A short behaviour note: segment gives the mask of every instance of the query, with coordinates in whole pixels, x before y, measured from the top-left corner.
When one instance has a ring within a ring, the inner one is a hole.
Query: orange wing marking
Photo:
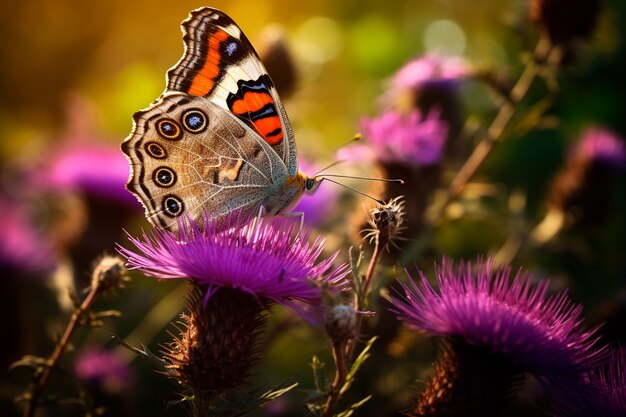
[[[238,90],[236,95],[231,93],[227,99],[227,103],[231,111],[247,123],[252,125],[256,130],[266,141],[269,145],[278,145],[283,139],[283,133],[281,121],[272,97],[268,88],[271,82],[265,74],[257,80],[240,80],[238,83]]]
[[[188,93],[195,96],[204,96],[211,92],[218,78],[223,71],[220,65],[222,60],[220,50],[220,45],[230,37],[227,33],[221,30],[218,30],[208,36],[208,49],[204,64],[192,80]]]

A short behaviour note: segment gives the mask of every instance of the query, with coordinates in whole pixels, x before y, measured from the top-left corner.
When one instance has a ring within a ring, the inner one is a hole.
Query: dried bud
[[[566,44],[579,39],[585,40],[590,38],[594,32],[601,8],[601,0],[530,0],[530,20],[538,24],[548,35],[552,42],[559,44]]]
[[[373,229],[366,229],[367,233],[366,238],[370,238],[370,240],[377,239],[379,245],[387,247],[389,243],[394,244],[393,240],[398,237],[399,233],[404,229],[403,224],[405,214],[403,196],[399,196],[391,200],[386,204],[377,207],[370,211],[371,217],[369,222]]]
[[[177,327],[180,333],[173,341],[164,347],[163,358],[168,364],[169,375],[189,390],[196,400],[194,406],[201,411],[207,409],[215,398],[244,382],[252,365],[258,360],[257,341],[265,320],[266,305],[248,293],[234,289],[220,288],[205,301],[206,289],[194,286],[190,293],[187,313],[181,316],[181,322]]]
[[[111,290],[119,289],[123,288],[125,283],[129,280],[124,262],[120,257],[104,255],[98,262],[93,271],[91,283],[92,288],[96,288],[100,292],[105,292]]]
[[[355,337],[357,328],[357,323],[356,312],[352,306],[344,304],[338,304],[329,309],[326,321],[326,329],[330,337],[334,342],[343,343]]]

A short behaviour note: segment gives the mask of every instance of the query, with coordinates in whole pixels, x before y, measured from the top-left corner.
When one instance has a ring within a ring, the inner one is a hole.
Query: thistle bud
[[[266,318],[266,306],[252,295],[242,291],[225,288],[220,288],[205,301],[206,289],[194,285],[190,293],[188,312],[182,315],[178,327],[180,334],[164,348],[163,355],[170,376],[189,391],[195,399],[194,406],[200,415],[209,408],[214,400],[228,390],[238,386],[245,381],[253,364],[258,360],[258,338]]]
[[[352,306],[344,304],[338,304],[329,309],[326,321],[326,329],[330,337],[334,342],[343,343],[355,337],[357,329],[357,323],[356,312]]]
[[[124,262],[119,256],[110,256],[106,255],[101,258],[93,270],[91,284],[92,288],[97,288],[98,292],[104,292],[112,290],[124,288],[124,284],[129,280]]]
[[[376,239],[381,246],[386,247],[395,240],[404,228],[403,225],[405,213],[403,197],[402,195],[391,200],[386,204],[378,206],[371,210],[369,223],[373,228],[365,230],[369,233],[365,236],[371,240]]]

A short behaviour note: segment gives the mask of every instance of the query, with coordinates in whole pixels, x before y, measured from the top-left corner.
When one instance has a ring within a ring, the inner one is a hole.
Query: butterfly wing
[[[230,112],[209,102],[203,97],[195,97],[180,93],[165,93],[147,109],[134,114],[134,126],[130,136],[122,143],[122,149],[129,159],[132,169],[127,188],[136,195],[144,205],[147,219],[157,227],[178,231],[178,217],[183,215],[200,223],[205,215],[222,221],[229,215],[244,221],[257,214],[261,206],[268,207],[268,198],[279,192],[277,178],[287,178],[284,163],[267,142]]]
[[[257,214],[263,206],[265,213],[274,214],[287,210],[302,192],[304,177],[298,173],[295,143],[290,125],[272,82],[250,43],[237,25],[222,12],[209,8],[194,10],[182,24],[185,53],[179,62],[168,71],[166,91],[150,107],[135,114],[133,130],[121,147],[131,163],[132,171],[127,186],[145,206],[148,219],[156,226],[174,231],[178,228],[178,217],[183,215],[200,222],[204,216],[220,219],[233,215],[244,221]]]
[[[285,164],[289,176],[294,177],[298,170],[295,140],[290,124],[272,81],[254,48],[237,24],[223,12],[212,8],[204,7],[191,12],[189,16],[182,24],[185,52],[181,60],[167,73],[167,89],[207,98],[213,103],[233,113],[267,142]]]

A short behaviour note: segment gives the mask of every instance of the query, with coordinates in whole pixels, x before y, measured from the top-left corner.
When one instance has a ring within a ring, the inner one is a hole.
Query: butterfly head
[[[313,194],[317,189],[321,183],[324,179],[325,178],[315,177],[306,177],[304,180],[304,191],[308,194]]]

